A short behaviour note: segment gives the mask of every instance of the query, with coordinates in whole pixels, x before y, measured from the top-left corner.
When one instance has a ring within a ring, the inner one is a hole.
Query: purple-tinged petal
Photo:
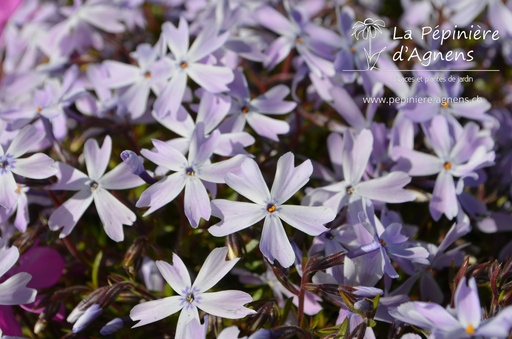
[[[272,88],[266,92],[262,95],[256,98],[250,102],[251,106],[259,113],[278,114],[284,114],[288,113],[294,109],[297,104],[291,101],[284,101],[284,99],[290,92],[289,88],[284,85],[279,85]]]
[[[294,165],[294,157],[293,153],[289,152],[279,158],[277,163],[275,176],[271,191],[271,195],[277,204],[282,204],[292,197],[295,193],[307,183],[313,171],[313,167],[310,160],[306,160],[300,165],[296,167]]]
[[[103,188],[110,190],[119,190],[132,188],[140,186],[145,183],[139,176],[132,173],[129,169],[125,162],[119,164],[113,169],[107,173],[101,178],[100,183]]]
[[[264,62],[264,66],[268,69],[272,69],[273,68],[288,56],[291,50],[294,45],[293,41],[288,37],[283,36],[275,40],[269,47],[266,52],[267,57]]]
[[[490,118],[490,116],[485,114],[491,107],[491,105],[488,101],[483,98],[479,98],[483,100],[464,102],[459,102],[451,104],[451,108],[454,115],[465,118],[479,120],[485,120]]]
[[[431,124],[428,135],[433,147],[434,152],[438,155],[439,158],[446,159],[450,153],[453,143],[453,141],[448,128],[448,124],[446,120],[443,116],[439,115],[432,119]]]
[[[188,163],[195,165],[200,165],[204,163],[210,159],[215,149],[218,142],[220,136],[220,132],[216,129],[210,136],[206,137],[204,133],[204,127],[203,123],[199,123],[194,131],[190,141],[188,159]]]
[[[289,20],[276,10],[270,6],[262,6],[254,13],[258,21],[262,26],[267,28],[281,35],[288,35],[292,34],[296,29]]]
[[[437,253],[442,253],[452,244],[457,240],[470,232],[471,228],[470,224],[462,222],[458,222],[453,224],[449,231],[446,235],[437,249]]]
[[[209,254],[199,272],[192,287],[194,287],[201,293],[206,292],[215,285],[233,268],[240,258],[235,258],[231,260],[226,260],[228,253],[228,247],[223,247],[221,248],[216,248]]]
[[[330,90],[330,92],[334,101],[331,103],[341,117],[346,120],[349,125],[354,127],[357,130],[361,130],[365,128],[366,122],[364,117],[361,111],[352,98],[344,88],[339,87],[335,87]]]
[[[224,92],[230,90],[227,86],[234,78],[233,72],[230,68],[222,66],[214,66],[205,64],[195,63],[190,63],[186,69],[188,76],[203,88],[209,92],[214,93]]]
[[[436,303],[442,303],[444,298],[444,294],[436,281],[430,272],[426,272],[421,276],[420,285],[420,289],[422,300],[427,300]]]
[[[257,134],[268,138],[274,141],[279,141],[278,135],[285,134],[289,132],[290,128],[289,124],[285,121],[280,120],[271,118],[261,114],[254,112],[249,112],[246,118],[248,123],[254,130]]]
[[[63,238],[70,234],[78,221],[92,202],[93,198],[91,190],[87,188],[74,194],[70,199],[65,202],[52,213],[48,221],[48,225],[52,232],[62,228],[59,238]]]
[[[24,154],[36,144],[41,141],[44,137],[40,130],[35,127],[31,125],[27,125],[20,130],[13,140],[5,153],[9,154],[16,158]]]
[[[281,265],[286,268],[291,266],[295,261],[295,254],[286,234],[280,219],[276,216],[268,215],[265,219],[260,242],[260,250],[265,257],[272,263],[277,259]]]
[[[327,139],[327,143],[330,161],[338,180],[343,178],[343,160],[342,156],[344,147],[343,146],[343,139],[341,135],[337,133],[331,133]]]
[[[211,133],[221,122],[225,118],[229,111],[231,106],[231,101],[228,96],[225,95],[215,94],[205,91],[201,97],[201,98],[196,120],[197,123],[202,122],[204,123],[204,129],[206,134]]]
[[[37,291],[34,289],[26,287],[31,279],[31,275],[25,272],[21,272],[11,277],[2,283],[0,285],[0,305],[17,305],[30,303],[34,301],[37,294]]]
[[[332,209],[322,206],[306,206],[284,205],[278,206],[278,216],[285,222],[295,228],[309,235],[316,236],[328,230],[323,225],[333,220],[336,216]]]
[[[103,69],[108,73],[108,77],[104,81],[103,85],[112,88],[118,88],[130,85],[136,82],[140,79],[142,75],[140,68],[133,65],[121,63],[121,62],[109,60],[105,60],[102,65]]]
[[[397,170],[406,172],[412,176],[425,176],[439,173],[443,168],[444,161],[436,156],[399,146],[393,148],[391,152],[393,159],[398,162],[394,169]]]
[[[363,175],[369,159],[373,146],[373,136],[371,130],[363,129],[357,136],[353,136],[350,132],[345,133],[344,138],[343,169],[344,177],[348,184],[357,184],[361,179]]]
[[[136,207],[150,207],[144,214],[145,217],[172,201],[183,189],[185,185],[186,179],[184,173],[175,173],[167,177],[152,185],[142,193],[136,204]]]
[[[176,328],[176,333],[175,338],[186,338],[185,334],[187,330],[187,326],[190,322],[195,321],[199,322],[200,320],[197,308],[195,305],[189,304],[186,302],[179,316]]]
[[[15,181],[14,176],[9,171],[5,173],[0,173],[0,206],[8,210],[13,209],[16,205],[19,196],[17,192],[18,187]]]
[[[191,281],[189,273],[186,266],[181,259],[177,254],[173,253],[172,265],[164,261],[155,261],[158,269],[166,281],[173,289],[176,292],[180,295],[185,295],[187,290],[191,287]]]
[[[310,69],[311,72],[320,78],[325,77],[333,77],[336,73],[333,62],[325,59],[313,53],[307,48],[301,44],[297,44],[296,47],[302,57]]]
[[[125,30],[125,26],[121,22],[121,14],[118,9],[112,6],[96,4],[93,6],[84,6],[84,13],[80,16],[82,20],[86,21],[90,24],[107,32],[112,33],[120,33]]]
[[[55,250],[49,247],[32,247],[20,257],[19,266],[16,266],[10,273],[26,272],[32,276],[32,280],[26,286],[37,289],[41,289],[50,287],[57,283],[62,275],[65,264],[61,255]]]
[[[150,91],[148,84],[143,82],[134,84],[127,89],[120,97],[120,101],[121,101],[128,111],[133,120],[141,117],[145,113],[147,109],[147,102]]]
[[[251,314],[255,314],[256,312],[243,306],[243,305],[252,301],[252,297],[247,293],[241,291],[228,290],[202,294],[199,301],[197,301],[197,306],[205,312],[216,316],[228,319],[239,319]]]
[[[105,231],[112,240],[119,242],[124,240],[123,225],[131,226],[136,219],[136,215],[109,192],[105,189],[99,188],[94,192],[93,196],[97,212],[103,225]]]
[[[270,193],[259,168],[256,162],[250,158],[246,158],[242,163],[240,169],[240,174],[238,175],[230,173],[225,176],[226,183],[234,190],[248,199],[260,205],[264,205],[267,204],[270,197]]]
[[[164,90],[160,93],[155,101],[154,105],[154,109],[158,117],[163,118],[169,115],[175,116],[180,108],[182,103],[186,88],[187,80],[187,73],[181,69],[177,69],[174,73]]]
[[[417,302],[407,302],[402,304],[395,309],[390,310],[390,314],[395,318],[404,322],[429,330],[437,328],[442,328],[445,330],[460,328],[460,323],[441,306],[433,303]]]
[[[221,134],[219,143],[215,152],[217,154],[223,156],[233,156],[238,154],[242,154],[245,152],[243,148],[248,146],[254,144],[255,140],[251,135],[246,132],[235,132],[233,133],[225,133]]]
[[[219,35],[217,29],[208,26],[204,27],[194,41],[187,54],[187,59],[191,62],[197,61],[202,59],[208,55],[214,52],[224,45],[230,35],[229,31]]]
[[[24,177],[36,179],[42,179],[47,178],[56,174],[57,168],[55,165],[55,161],[49,157],[45,154],[41,153],[36,153],[29,157],[25,158],[16,159],[15,167],[12,170],[12,172]]]
[[[497,337],[502,338],[509,336],[512,325],[512,307],[508,306],[500,311],[495,317],[489,319],[480,325],[480,327],[476,330],[475,335],[478,336],[482,336],[486,337],[493,338]]]
[[[57,174],[58,182],[48,187],[48,189],[53,190],[79,190],[83,189],[89,179],[87,175],[80,171],[64,163],[58,162],[57,165]]]
[[[394,203],[400,203],[415,200],[415,194],[402,188],[412,180],[409,175],[403,172],[391,172],[385,176],[360,183],[355,187],[358,194],[362,196],[373,200]]]
[[[185,185],[184,206],[185,214],[189,222],[193,228],[197,228],[199,224],[201,218],[209,220],[211,213],[210,200],[208,194],[204,185],[199,178],[195,177],[190,177],[187,181]]]
[[[495,152],[488,152],[485,146],[481,146],[474,150],[473,154],[469,160],[466,164],[454,166],[454,167],[451,171],[452,174],[456,176],[464,176],[479,169],[483,167],[493,165],[495,157]]]
[[[442,170],[439,174],[436,180],[432,197],[429,207],[430,212],[434,220],[439,220],[443,212],[450,220],[457,216],[458,206],[454,183],[452,175],[448,171]]]
[[[30,221],[27,195],[23,192],[22,188],[19,188],[19,192],[17,203],[16,211],[16,215],[13,224],[19,231],[23,233],[25,232]]]
[[[220,222],[210,227],[208,230],[211,234],[217,237],[225,236],[236,232],[253,225],[264,218],[267,213],[264,206],[251,203],[242,202],[219,199],[211,201],[212,211],[212,215],[222,219]]]
[[[183,154],[176,149],[165,142],[158,140],[154,139],[152,140],[154,147],[155,145],[156,152],[151,151],[146,149],[141,150],[141,154],[148,159],[157,165],[165,167],[170,170],[175,171],[180,171],[184,169],[183,166],[187,164],[187,160]]]
[[[238,155],[234,157],[226,160],[211,164],[204,164],[200,167],[198,175],[200,179],[208,182],[217,183],[225,183],[224,177],[228,173],[237,173],[240,171],[240,167],[242,163],[247,157],[242,155]]]
[[[480,302],[475,278],[470,278],[468,281],[464,276],[460,281],[455,293],[454,301],[458,319],[464,328],[467,328],[470,324],[475,329],[479,327],[482,315]]]
[[[134,321],[140,321],[131,328],[133,328],[142,326],[147,324],[152,323],[165,318],[177,312],[182,309],[181,300],[180,302],[181,297],[177,296],[173,296],[162,299],[149,301],[139,304],[132,308],[130,312],[130,318]]]
[[[162,33],[169,48],[176,58],[182,58],[187,52],[189,48],[189,29],[188,22],[182,17],[180,17],[179,24],[177,28],[171,22],[165,22],[162,26]]]
[[[2,277],[5,273],[11,269],[17,261],[19,257],[19,252],[17,248],[15,247],[5,248],[3,242],[0,238],[0,251],[0,277]]]
[[[90,179],[96,180],[100,179],[104,174],[109,162],[111,153],[112,146],[112,142],[111,137],[107,135],[104,140],[102,147],[100,148],[96,140],[92,139],[87,140],[84,146],[84,154],[86,166]]]

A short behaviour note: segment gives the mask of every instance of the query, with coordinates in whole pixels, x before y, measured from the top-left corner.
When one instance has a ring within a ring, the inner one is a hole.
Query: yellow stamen
[[[151,77],[151,72],[147,71],[144,73],[144,77],[148,79]]]
[[[353,53],[357,52],[356,51],[356,50],[353,46],[351,49],[350,47],[350,52]]]
[[[276,211],[276,206],[272,204],[271,203],[268,207],[267,205],[267,211],[270,213],[272,213]]]
[[[17,184],[16,194],[17,192],[17,194],[21,194],[21,185],[19,184]]]
[[[386,246],[388,244],[382,239],[380,239],[379,242],[380,242],[382,246]]]
[[[296,39],[296,43],[301,44],[302,44],[303,41],[301,37],[297,37]]]
[[[450,104],[446,101],[444,101],[441,103],[441,107],[443,108],[447,108],[449,105]]]
[[[453,167],[452,166],[451,162],[445,162],[443,166],[445,168],[443,169],[449,170]]]
[[[469,324],[466,328],[466,333],[470,335],[473,335],[475,332],[475,330],[473,326],[471,325],[473,324]]]
[[[188,63],[187,62],[183,62],[180,64],[180,68],[182,69],[186,69],[188,67]]]
[[[36,111],[38,112],[36,113],[40,113],[42,110],[42,108],[41,107],[37,107]]]
[[[249,108],[247,106],[243,106],[241,111],[243,112],[241,113],[247,114],[249,112]]]

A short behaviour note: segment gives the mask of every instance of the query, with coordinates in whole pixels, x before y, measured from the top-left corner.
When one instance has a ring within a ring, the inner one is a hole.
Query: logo
[[[385,27],[384,21],[379,19],[375,20],[371,18],[367,18],[363,21],[357,21],[352,27],[352,35],[357,41],[361,38],[364,40],[368,40],[368,50],[364,46],[365,55],[367,63],[367,70],[372,70],[377,69],[376,65],[381,53],[387,48],[385,47],[380,50],[380,51],[373,53],[371,43],[372,39],[376,38],[377,34],[382,34],[381,28]]]

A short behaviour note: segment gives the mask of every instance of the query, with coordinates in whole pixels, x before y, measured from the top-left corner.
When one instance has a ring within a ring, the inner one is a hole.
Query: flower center
[[[194,294],[192,293],[188,293],[186,297],[186,301],[189,303],[192,303],[195,299]]]
[[[443,166],[445,168],[443,169],[449,170],[453,167],[452,166],[451,162],[447,161],[448,162],[445,162]]]
[[[91,189],[92,190],[96,190],[99,186],[99,184],[95,181],[91,181],[89,184],[89,185]]]
[[[473,326],[471,325],[473,324],[469,324],[466,328],[466,333],[470,335],[473,335],[475,332],[475,330]]]
[[[191,167],[187,167],[189,168],[186,168],[185,172],[187,176],[195,176],[195,172],[193,168]]]
[[[151,72],[150,71],[146,71],[144,74],[144,77],[147,79],[151,78]]]
[[[353,55],[356,51],[355,47],[351,47],[350,50],[350,51]]]
[[[268,207],[266,208],[269,213],[272,213],[276,211],[277,209],[275,205],[270,203],[266,206]]]
[[[387,245],[387,244],[383,239],[379,239],[379,241],[383,247]]]
[[[443,108],[447,108],[449,105],[450,104],[446,101],[444,101],[441,103],[441,107]]]
[[[186,61],[182,61],[179,66],[180,66],[181,69],[186,69],[188,67],[188,63]]]
[[[42,108],[41,107],[37,107],[36,111],[38,112],[36,113],[40,113],[42,110]]]
[[[302,44],[303,42],[302,38],[299,36],[300,37],[296,37],[296,43],[298,44]]]
[[[346,191],[347,194],[351,195],[355,193],[355,189],[351,186],[347,186]]]
[[[243,106],[241,110],[241,111],[243,114],[247,114],[249,111],[249,107],[247,106]]]
[[[3,156],[0,156],[0,174],[4,174],[8,172],[8,170],[14,168],[14,165],[15,161],[12,156],[12,155],[7,154]]]

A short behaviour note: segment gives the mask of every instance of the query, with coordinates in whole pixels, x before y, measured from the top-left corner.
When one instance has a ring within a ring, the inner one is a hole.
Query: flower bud
[[[233,234],[229,234],[226,238],[226,245],[228,249],[227,260],[231,260],[233,259],[242,257],[245,248],[243,244],[243,241],[239,233],[231,233]]]
[[[121,318],[115,318],[109,322],[105,325],[104,325],[100,331],[100,334],[104,336],[111,335],[118,331],[125,326],[125,321]]]
[[[97,304],[94,304],[88,308],[78,319],[73,326],[72,331],[73,333],[77,333],[83,330],[102,313],[103,309]]]
[[[126,150],[121,153],[120,157],[123,161],[131,172],[132,173],[138,176],[148,184],[152,184],[158,181],[150,175],[145,169],[144,167],[142,158],[140,157],[134,152],[130,150]]]
[[[127,251],[124,257],[122,265],[127,272],[129,274],[133,277],[139,269],[142,263],[143,257],[145,250],[147,242],[147,237],[138,237],[132,244]]]

